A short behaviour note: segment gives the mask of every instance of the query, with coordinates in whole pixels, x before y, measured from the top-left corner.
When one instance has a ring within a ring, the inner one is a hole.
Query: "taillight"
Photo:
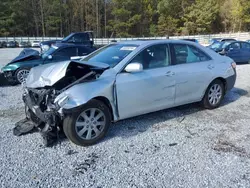
[[[232,62],[231,65],[233,69],[236,69],[236,63],[234,62]]]

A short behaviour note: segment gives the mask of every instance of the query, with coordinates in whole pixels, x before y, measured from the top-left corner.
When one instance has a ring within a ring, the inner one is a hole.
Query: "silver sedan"
[[[177,106],[200,101],[205,108],[212,109],[217,108],[221,103],[227,91],[234,87],[236,76],[236,64],[232,59],[220,55],[198,44],[186,41],[168,40],[139,40],[137,41],[129,41],[110,44],[96,51],[79,61],[68,61],[36,67],[32,69],[27,79],[25,91],[23,98],[29,113],[29,117],[33,115],[33,119],[39,120],[36,126],[42,126],[41,130],[48,134],[51,130],[63,129],[67,137],[76,144],[84,146],[94,144],[104,137],[111,123],[124,119],[160,110]]]

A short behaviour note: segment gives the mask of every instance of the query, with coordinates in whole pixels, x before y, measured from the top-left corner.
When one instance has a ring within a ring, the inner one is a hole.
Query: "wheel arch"
[[[14,72],[13,70],[13,75],[17,81],[17,75],[18,71],[23,70],[29,70],[29,72],[32,67],[24,66],[19,66]]]
[[[214,79],[209,85],[216,80],[219,80],[223,83],[225,91],[227,90],[227,82],[225,78],[221,77],[218,77]]]
[[[113,122],[115,118],[114,117],[114,111],[110,101],[109,100],[109,99],[103,96],[96,96],[98,97],[94,97],[93,99],[103,102],[109,109],[111,114],[112,120]]]
[[[216,77],[218,78],[213,79],[208,85],[203,92],[203,94],[201,100],[203,99],[209,86],[216,80],[219,80],[223,83],[225,91],[227,90],[227,82],[225,78],[221,77]]]

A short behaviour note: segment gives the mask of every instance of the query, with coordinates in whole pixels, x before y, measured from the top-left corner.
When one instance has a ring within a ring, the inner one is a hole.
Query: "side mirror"
[[[229,48],[229,51],[235,50],[233,48]]]
[[[52,55],[49,55],[48,58],[50,61],[52,59]]]
[[[133,63],[131,63],[126,66],[125,71],[131,73],[135,72],[139,72],[143,71],[143,65],[141,63],[135,62]]]

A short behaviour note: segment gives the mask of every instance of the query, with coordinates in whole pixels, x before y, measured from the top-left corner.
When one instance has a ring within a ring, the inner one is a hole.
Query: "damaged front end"
[[[62,124],[64,117],[62,106],[68,102],[68,95],[63,95],[65,91],[77,84],[88,82],[92,81],[98,78],[108,67],[106,64],[99,66],[90,65],[81,63],[81,62],[68,61],[55,64],[42,66],[32,69],[26,82],[26,86],[24,88],[23,100],[25,104],[26,112],[26,119],[17,123],[14,129],[14,135],[20,135],[32,131],[35,127],[40,131],[44,139],[45,146],[49,146],[58,138],[58,134],[61,129],[62,131]],[[58,96],[63,96],[61,97],[58,100]]]

